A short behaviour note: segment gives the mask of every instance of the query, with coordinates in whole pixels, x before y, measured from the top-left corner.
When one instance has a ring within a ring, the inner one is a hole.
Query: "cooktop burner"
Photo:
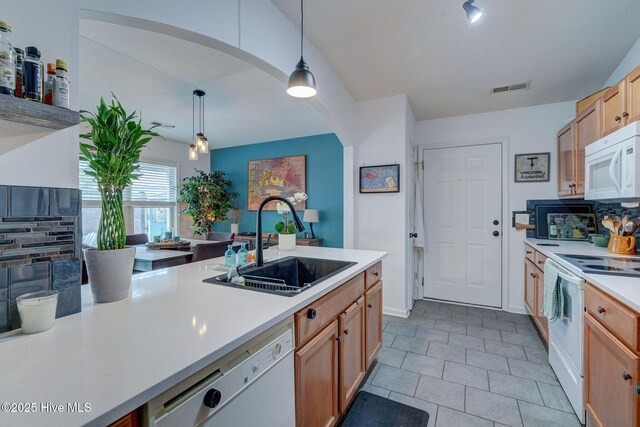
[[[609,271],[624,271],[624,269],[605,265],[586,265],[583,267],[590,269],[602,270]]]
[[[599,274],[640,277],[640,257],[632,257],[624,258],[619,256],[615,257],[591,255],[571,254],[557,254],[562,258],[582,271],[589,274]]]
[[[601,260],[602,258],[603,257],[599,257],[584,255],[578,255],[568,254],[570,255],[565,255],[566,258],[569,258],[583,260]]]

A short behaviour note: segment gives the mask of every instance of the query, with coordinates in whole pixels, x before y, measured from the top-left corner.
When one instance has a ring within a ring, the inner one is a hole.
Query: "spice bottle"
[[[16,73],[15,96],[19,98],[23,98],[23,65],[24,51],[19,48],[13,48],[16,53]]]
[[[56,75],[54,83],[53,98],[53,105],[58,107],[69,108],[69,96],[70,84],[67,78],[67,62],[61,59],[56,59]]]
[[[40,102],[43,100],[43,65],[40,60],[41,53],[35,46],[30,46],[25,49],[26,55],[23,62],[23,90],[24,98]]]
[[[16,54],[10,42],[11,32],[11,25],[0,20],[0,93],[5,94],[14,95],[15,89]]]
[[[56,69],[55,64],[51,63],[47,63],[47,76],[44,82],[44,93],[43,102],[49,105],[53,105],[54,88],[56,76]]]

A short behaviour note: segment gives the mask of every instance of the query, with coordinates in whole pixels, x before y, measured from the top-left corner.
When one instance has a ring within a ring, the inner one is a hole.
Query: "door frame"
[[[501,305],[500,309],[504,310],[509,307],[509,251],[504,248],[509,246],[510,234],[509,194],[510,174],[506,173],[509,169],[510,158],[508,137],[497,137],[496,138],[465,140],[427,144],[417,144],[419,161],[422,165],[419,178],[423,183],[423,192],[424,190],[424,154],[425,150],[484,145],[499,144],[501,151],[501,199],[502,203],[501,210],[501,231],[502,235],[501,246],[501,257],[502,261],[501,276]],[[422,263],[422,279],[421,283],[424,284],[424,255],[422,261],[416,260]],[[417,292],[424,298],[423,288]],[[464,304],[452,302],[452,304],[469,305],[473,304]],[[428,239],[429,235],[424,237]]]

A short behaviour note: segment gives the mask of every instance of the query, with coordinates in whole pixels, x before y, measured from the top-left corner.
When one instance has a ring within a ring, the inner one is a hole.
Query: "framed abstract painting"
[[[360,193],[398,193],[400,190],[400,164],[391,164],[389,165],[366,166],[360,167],[360,177],[359,181]]]
[[[297,193],[302,192],[306,193],[306,155],[254,160],[249,160],[248,165],[248,210],[257,210],[261,202],[267,197],[277,195],[285,197],[290,197]],[[302,202],[296,206],[296,210],[304,210],[306,207],[306,202]],[[270,203],[263,209],[268,210],[275,210],[276,203]]]

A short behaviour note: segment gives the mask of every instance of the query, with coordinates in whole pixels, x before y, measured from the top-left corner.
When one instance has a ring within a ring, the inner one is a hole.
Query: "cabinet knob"
[[[375,271],[377,272],[372,273],[374,274],[374,276],[378,277],[379,276],[379,272]]]
[[[349,329],[348,328],[344,330],[344,334],[346,335],[349,335]]]
[[[526,251],[527,254],[532,254],[532,251]]]
[[[599,306],[597,308],[597,312],[601,314],[605,312],[606,311],[603,307]]]
[[[636,384],[634,388],[634,389],[636,393],[636,394],[640,394],[640,386]]]
[[[621,117],[619,116],[615,116],[614,118],[614,122],[615,121],[617,122],[621,120]]]
[[[337,337],[337,342],[340,343],[342,342],[342,337],[340,336]]]
[[[627,381],[632,378],[630,374],[629,375],[626,371],[622,371],[622,379],[626,381]]]
[[[537,276],[533,273],[530,273],[530,275],[533,279],[534,278]]]
[[[311,308],[307,310],[307,318],[311,319],[315,319],[317,314],[316,310]]]
[[[622,115],[623,118],[625,118],[629,116],[628,112],[623,112]]]
[[[221,392],[216,389],[212,388],[207,391],[207,392],[204,397],[203,404],[206,406],[210,408],[214,408],[220,403],[221,397]]]
[[[373,307],[372,304],[368,304],[368,308],[371,309]]]
[[[542,264],[545,262],[541,260],[539,260],[538,259],[537,264]]]

